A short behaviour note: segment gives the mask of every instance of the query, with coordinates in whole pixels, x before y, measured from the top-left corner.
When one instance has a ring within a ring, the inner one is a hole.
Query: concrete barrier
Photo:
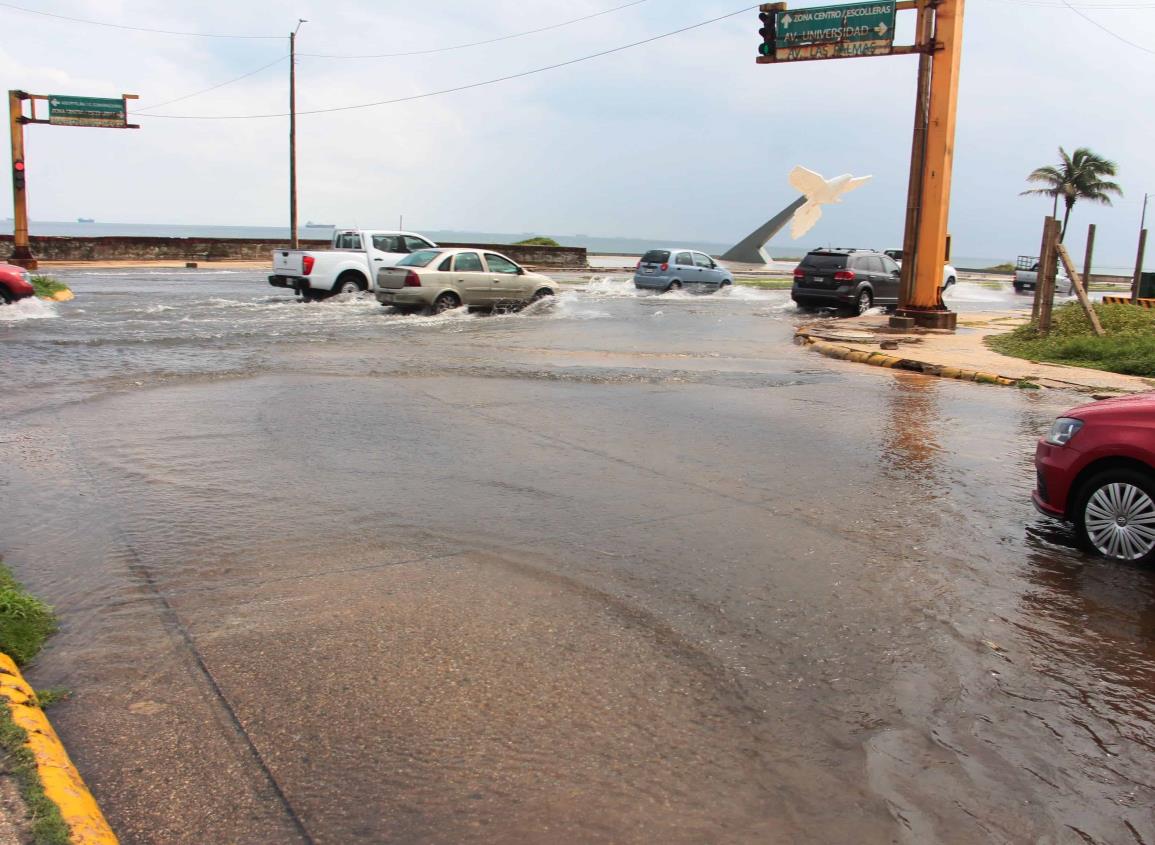
[[[188,238],[166,237],[90,237],[32,236],[29,241],[32,251],[39,260],[64,262],[137,261],[271,261],[272,250],[289,248],[288,241],[278,239]],[[589,265],[585,247],[554,247],[500,244],[442,244],[448,247],[473,247],[500,252],[520,263],[556,269],[583,269]],[[300,249],[321,250],[329,248],[329,240],[301,240]],[[0,253],[6,258],[12,254],[12,235],[0,235]]]
[[[1103,304],[1132,304],[1147,309],[1155,309],[1155,299],[1145,298],[1140,298],[1132,301],[1130,297],[1116,296],[1109,296],[1105,295],[1102,300]]]
[[[13,722],[27,734],[26,746],[33,756],[45,796],[57,805],[68,828],[72,845],[116,845],[117,839],[40,706],[35,693],[10,657],[0,652],[0,696],[9,710]]]

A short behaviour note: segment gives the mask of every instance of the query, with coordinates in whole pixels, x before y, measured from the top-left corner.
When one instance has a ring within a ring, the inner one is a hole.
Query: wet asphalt
[[[623,275],[600,276],[522,314],[395,317],[367,298],[302,305],[268,287],[257,272],[95,271],[65,275],[79,297],[68,304],[24,303],[0,312],[4,389],[0,393],[0,553],[21,579],[58,608],[63,627],[29,673],[34,685],[72,690],[50,717],[124,843],[345,843],[362,842],[1155,843],[1155,571],[1087,558],[1064,527],[1036,515],[1029,502],[1034,440],[1078,396],[944,381],[828,360],[791,344],[798,316],[785,293],[742,289],[725,296],[637,296]],[[1029,305],[1006,290],[962,284],[948,297],[959,310]]]

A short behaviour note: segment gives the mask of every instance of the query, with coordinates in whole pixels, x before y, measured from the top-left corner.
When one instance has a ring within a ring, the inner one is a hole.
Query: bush
[[[512,245],[527,246],[534,246],[557,247],[562,246],[552,238],[543,236],[536,236],[528,239],[516,242]]]
[[[1054,310],[1051,333],[1041,335],[1033,325],[1022,326],[1007,334],[988,338],[987,344],[998,352],[1020,358],[1079,366],[1138,376],[1155,377],[1155,312],[1129,305],[1112,305],[1096,304],[1094,308],[1106,333],[1104,337],[1094,335],[1089,321],[1077,303],[1068,303]]]

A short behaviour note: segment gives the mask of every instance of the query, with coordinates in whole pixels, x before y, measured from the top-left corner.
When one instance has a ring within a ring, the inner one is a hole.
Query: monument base
[[[914,325],[922,328],[955,331],[957,326],[957,313],[946,309],[930,309],[898,308],[895,313],[896,317],[914,320]]]

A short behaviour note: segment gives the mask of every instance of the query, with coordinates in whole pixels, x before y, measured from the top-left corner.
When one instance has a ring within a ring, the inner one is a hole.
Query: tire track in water
[[[118,522],[109,527],[130,558],[128,568],[131,575],[144,585],[148,593],[161,610],[163,622],[172,639],[187,653],[210,695],[247,753],[250,762],[255,768],[305,845],[315,845],[315,840],[256,745],[220,684],[198,648],[194,639],[178,613],[160,587],[153,569],[147,564],[131,539]],[[83,475],[95,489],[99,488],[98,481],[82,449],[66,426],[62,426]]]

